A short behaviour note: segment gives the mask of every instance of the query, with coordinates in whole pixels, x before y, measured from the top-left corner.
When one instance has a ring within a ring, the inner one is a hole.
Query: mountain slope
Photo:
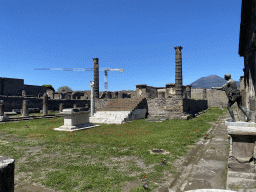
[[[211,87],[222,87],[227,81],[223,78],[220,77],[216,75],[209,75],[211,76],[203,77],[202,77],[192,83],[191,82],[192,88],[200,88],[200,87],[202,88],[211,89]],[[240,86],[240,82],[238,81],[236,81],[238,87]]]

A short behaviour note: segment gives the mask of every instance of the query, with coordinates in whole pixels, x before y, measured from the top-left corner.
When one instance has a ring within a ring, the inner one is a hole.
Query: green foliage
[[[54,91],[55,93],[55,89],[51,86],[53,85],[48,84],[50,85],[41,85],[48,88]]]
[[[63,87],[59,87],[58,90],[59,91],[63,91],[61,90],[68,91],[73,91],[70,87],[66,86],[61,86]]]

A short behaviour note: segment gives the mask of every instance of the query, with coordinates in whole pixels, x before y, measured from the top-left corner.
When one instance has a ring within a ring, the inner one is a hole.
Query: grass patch
[[[154,182],[161,182],[163,179],[164,171],[176,175],[176,169],[172,164],[173,161],[186,155],[191,148],[200,138],[204,136],[211,126],[210,122],[216,121],[228,109],[221,110],[217,108],[210,108],[209,111],[191,120],[168,120],[161,122],[146,122],[145,119],[137,120],[120,125],[110,124],[101,124],[95,123],[101,126],[90,129],[73,132],[56,131],[52,129],[62,126],[64,121],[64,117],[55,117],[51,119],[36,119],[27,121],[15,122],[7,122],[0,125],[0,132],[4,132],[16,137],[26,139],[25,141],[16,141],[8,140],[8,144],[0,144],[0,151],[1,155],[10,157],[15,159],[15,174],[32,174],[31,181],[35,182],[39,182],[58,191],[122,191],[122,187],[125,182],[134,181],[140,179],[144,179],[145,174],[151,189],[158,187]],[[160,148],[169,151],[171,155],[156,154],[158,155],[151,155],[149,150],[154,148]],[[165,158],[167,163],[163,166],[159,165],[163,157]],[[143,191],[140,188],[136,188],[131,191]],[[20,161],[25,157],[27,161]]]

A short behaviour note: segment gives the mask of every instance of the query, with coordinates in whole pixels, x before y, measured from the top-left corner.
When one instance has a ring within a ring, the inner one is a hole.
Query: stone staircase
[[[145,118],[147,113],[147,105],[146,98],[131,98],[117,99],[117,98],[110,101],[112,102],[109,103],[101,109],[96,112],[93,116],[89,118],[91,123],[97,123],[116,124],[122,124],[126,122],[143,118]]]

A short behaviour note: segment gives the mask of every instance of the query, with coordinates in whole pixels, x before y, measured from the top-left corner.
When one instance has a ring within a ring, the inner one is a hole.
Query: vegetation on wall
[[[55,93],[55,89],[51,86],[53,85],[48,84],[50,85],[41,85],[48,88],[54,91]]]

